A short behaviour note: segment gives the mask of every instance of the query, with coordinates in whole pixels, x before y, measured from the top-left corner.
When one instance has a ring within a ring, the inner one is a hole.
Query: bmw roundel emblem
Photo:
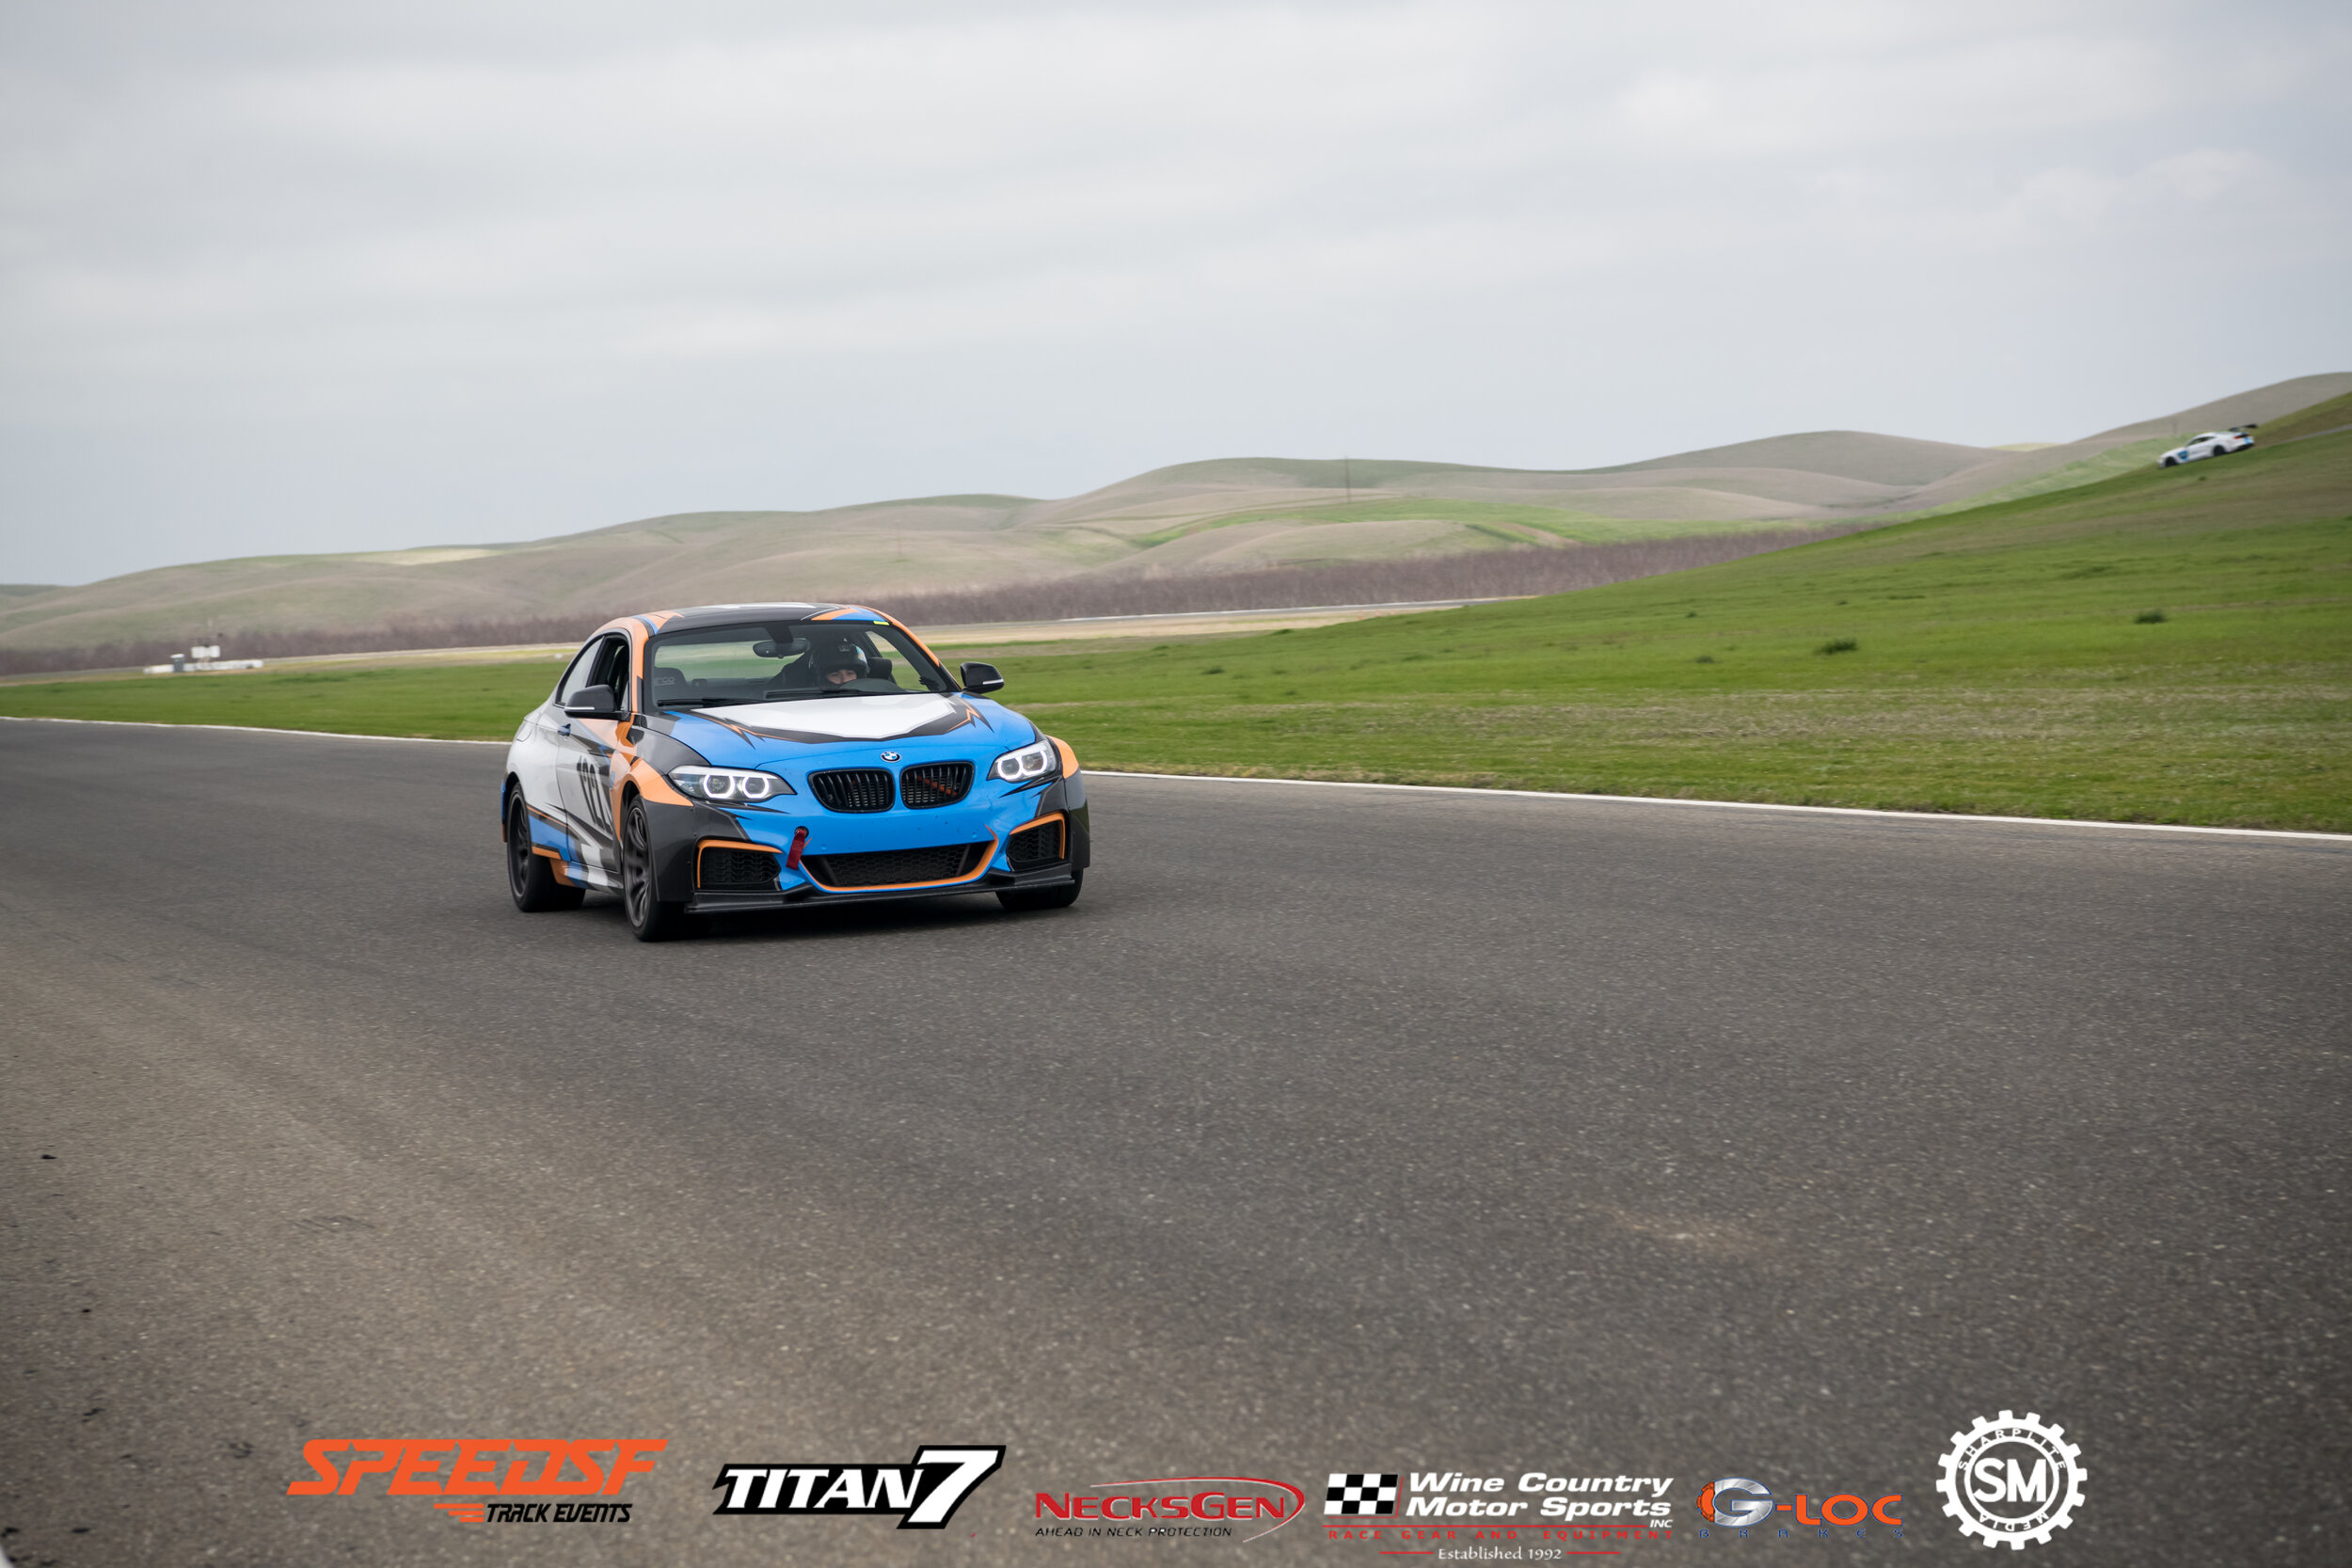
[[[894,751],[886,751],[882,753],[882,760],[888,762],[896,762],[900,760],[900,753]]]

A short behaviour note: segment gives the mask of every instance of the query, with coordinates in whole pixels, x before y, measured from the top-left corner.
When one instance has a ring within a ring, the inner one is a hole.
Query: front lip
[[[899,804],[883,813],[834,813],[811,800],[794,810],[756,809],[708,812],[691,830],[695,843],[762,848],[777,854],[778,885],[773,891],[693,888],[692,907],[713,912],[809,901],[953,894],[1065,882],[1073,876],[1067,859],[1022,871],[1009,858],[1009,840],[1021,829],[1069,811],[1033,785],[1021,788],[993,787],[948,806],[912,811]],[[988,846],[971,870],[953,878],[898,882],[830,881],[818,876],[825,857],[976,844]],[[796,840],[803,846],[798,867],[785,865]]]

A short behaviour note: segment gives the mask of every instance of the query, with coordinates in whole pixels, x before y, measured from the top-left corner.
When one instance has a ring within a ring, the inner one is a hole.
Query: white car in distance
[[[2255,444],[2253,436],[2243,429],[2197,435],[2182,445],[2163,454],[2159,465],[2167,467],[2243,450]]]

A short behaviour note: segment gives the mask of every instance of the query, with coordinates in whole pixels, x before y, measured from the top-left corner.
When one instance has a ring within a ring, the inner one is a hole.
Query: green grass
[[[563,666],[543,658],[530,662],[455,666],[423,663],[379,668],[298,669],[231,673],[75,680],[0,687],[0,714],[194,724],[219,724],[447,738],[504,739],[512,735],[523,715],[546,698]]]
[[[2124,444],[2044,474],[1921,514],[1925,515],[1947,515],[2074,488],[2120,474],[2129,473],[2152,463],[2179,441],[2174,436],[2163,436]]]
[[[1816,804],[2352,831],[2352,433],[2276,446],[2172,470],[2145,468],[2093,484],[1688,572],[1548,598],[1159,647],[1007,650],[1008,698],[1068,740],[1097,768],[1444,784]],[[0,688],[0,712],[502,738],[552,681],[541,663],[66,682]]]
[[[1013,697],[1101,768],[1429,783],[1860,806],[2352,831],[2352,435],[2274,447],[2175,470],[2142,469],[2091,485],[1680,574],[1557,597],[1228,641],[1210,661],[1196,649],[1004,660]]]

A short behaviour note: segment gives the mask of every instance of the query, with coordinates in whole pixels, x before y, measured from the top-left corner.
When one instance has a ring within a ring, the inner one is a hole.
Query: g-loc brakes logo
[[[1902,1500],[1901,1494],[1883,1495],[1872,1503],[1857,1493],[1842,1493],[1825,1497],[1817,1503],[1808,1494],[1799,1493],[1793,1503],[1773,1503],[1771,1489],[1751,1478],[1725,1478],[1708,1484],[1695,1502],[1702,1518],[1719,1527],[1743,1529],[1763,1524],[1775,1513],[1793,1513],[1795,1524],[1821,1528],[1863,1528],[1871,1521],[1900,1530],[1902,1518],[1889,1511]]]
[[[2082,1483],[2088,1473],[2079,1463],[2080,1447],[2064,1442],[2064,1428],[2045,1424],[2032,1412],[2021,1419],[2003,1409],[1997,1422],[1979,1416],[1968,1432],[1954,1433],[1936,1485],[1947,1499],[1944,1512],[1957,1520],[1963,1533],[1980,1537],[1989,1548],[2004,1543],[2020,1551],[2028,1541],[2047,1544],[2054,1530],[2071,1526],[2074,1510],[2083,1502]]]
[[[287,1496],[354,1496],[363,1477],[389,1472],[386,1495],[436,1497],[447,1499],[436,1504],[456,1522],[546,1522],[628,1523],[630,1503],[524,1503],[503,1500],[530,1497],[613,1497],[632,1475],[652,1471],[666,1439],[319,1439],[307,1441],[302,1451],[315,1477],[289,1484]],[[340,1471],[333,1457],[348,1452],[356,1456]],[[501,1458],[507,1458],[502,1477],[497,1474]]]
[[[1770,1489],[1754,1480],[1745,1478],[1726,1478],[1708,1483],[1699,1495],[1696,1505],[1701,1516],[1721,1527],[1742,1528],[1755,1525],[1769,1517],[1772,1511]]]
[[[1001,1465],[1007,1448],[924,1446],[908,1465],[819,1462],[725,1465],[712,1486],[727,1493],[713,1513],[718,1515],[898,1515],[900,1529],[942,1529],[964,1498]]]

